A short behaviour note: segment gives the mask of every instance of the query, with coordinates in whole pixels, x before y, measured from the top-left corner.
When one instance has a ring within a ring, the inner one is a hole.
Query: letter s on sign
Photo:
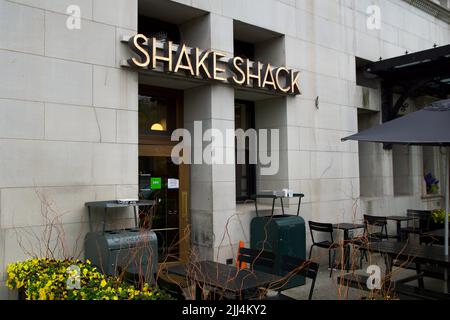
[[[66,26],[69,30],[73,30],[77,29],[77,30],[81,29],[81,10],[79,6],[77,5],[71,5],[67,7],[66,13],[71,16],[69,16],[66,21]]]
[[[381,289],[381,270],[379,266],[373,265],[369,265],[366,271],[369,275],[368,279],[366,283],[368,289],[371,290],[377,289]]]

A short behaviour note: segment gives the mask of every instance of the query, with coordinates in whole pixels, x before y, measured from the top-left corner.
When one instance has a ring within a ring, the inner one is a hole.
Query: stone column
[[[239,240],[233,239],[234,227],[229,226],[231,238],[226,237],[226,230],[227,220],[235,214],[236,205],[235,186],[235,169],[234,164],[225,164],[225,156],[228,152],[230,158],[234,160],[234,138],[215,151],[223,154],[223,163],[206,163],[197,156],[203,155],[205,149],[211,142],[196,143],[192,149],[192,157],[190,191],[190,220],[192,237],[192,248],[198,259],[210,259],[223,261],[227,258],[234,257],[232,247]],[[194,121],[201,121],[202,135],[209,129],[218,129],[225,139],[227,129],[234,129],[234,89],[228,85],[219,83],[213,83],[190,89],[185,91],[184,111],[185,128],[191,132],[192,142],[199,141],[198,132],[194,132]],[[189,46],[210,49],[233,55],[233,20],[214,14],[210,14],[190,21],[180,28],[183,42]]]

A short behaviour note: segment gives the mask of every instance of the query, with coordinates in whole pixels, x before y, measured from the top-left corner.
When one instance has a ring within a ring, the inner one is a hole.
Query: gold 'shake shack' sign
[[[171,41],[165,42],[158,41],[156,38],[148,38],[140,33],[128,39],[129,48],[138,56],[127,60],[128,65],[135,68],[150,70],[160,70],[166,73],[171,73],[176,74],[180,72],[185,72],[186,76],[199,79],[207,79],[225,82],[238,86],[245,86],[275,91],[282,94],[289,95],[300,95],[299,80],[300,72],[284,67],[274,67],[269,64],[264,64],[260,62],[252,62],[239,56],[226,60],[226,55],[220,52],[212,50],[201,50],[198,48],[188,48],[185,44],[179,45],[174,45]]]

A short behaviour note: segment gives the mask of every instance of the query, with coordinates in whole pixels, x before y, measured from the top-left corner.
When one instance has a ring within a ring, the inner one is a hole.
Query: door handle
[[[188,193],[186,192],[182,192],[181,197],[181,218],[186,220],[187,222],[188,208]]]

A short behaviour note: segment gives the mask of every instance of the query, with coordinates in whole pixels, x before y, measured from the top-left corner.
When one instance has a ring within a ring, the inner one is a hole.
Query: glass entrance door
[[[177,165],[172,162],[171,153],[174,142],[170,141],[170,136],[173,130],[182,125],[182,92],[158,88],[141,86],[139,94],[139,198],[155,201],[155,206],[149,210],[140,214],[140,226],[144,228],[150,228],[158,235],[158,262],[173,262],[186,260],[189,246],[188,223],[188,205],[189,165]]]
[[[180,214],[179,210],[180,206],[179,200],[180,196],[179,191],[179,167],[173,163],[170,157],[156,156],[139,156],[139,184],[140,198],[148,200],[154,200],[156,205],[151,211],[141,214],[140,219],[141,227],[150,228],[157,234],[159,247],[159,262],[179,260],[180,256],[180,248],[179,244],[180,238]]]

